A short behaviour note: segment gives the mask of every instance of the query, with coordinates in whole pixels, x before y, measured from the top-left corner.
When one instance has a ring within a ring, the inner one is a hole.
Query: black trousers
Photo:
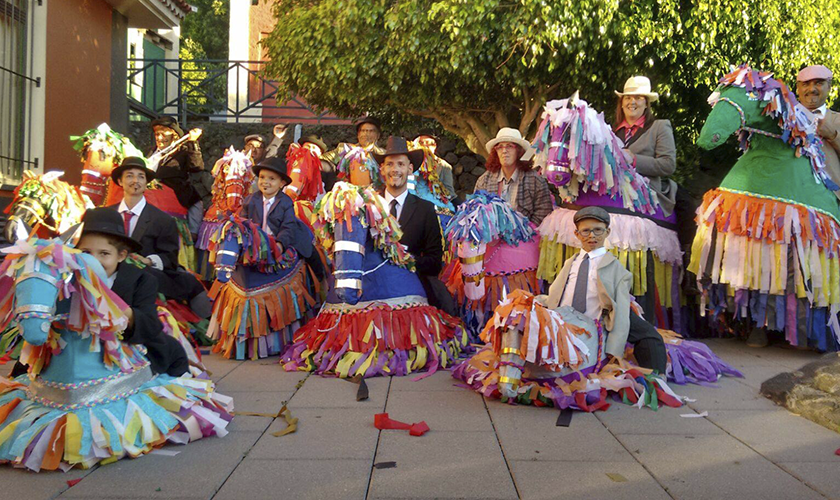
[[[630,325],[628,338],[628,342],[634,346],[634,355],[639,366],[655,370],[664,375],[666,370],[667,362],[667,354],[663,339],[654,326],[640,317],[634,312],[630,311]]]

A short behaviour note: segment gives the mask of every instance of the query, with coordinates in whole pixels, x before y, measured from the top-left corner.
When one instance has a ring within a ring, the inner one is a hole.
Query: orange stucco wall
[[[102,0],[61,0],[49,2],[47,14],[47,50],[46,73],[44,81],[46,110],[44,170],[65,170],[64,180],[77,185],[80,181],[81,163],[69,140],[69,135],[78,135],[110,119],[111,40],[112,8]]]

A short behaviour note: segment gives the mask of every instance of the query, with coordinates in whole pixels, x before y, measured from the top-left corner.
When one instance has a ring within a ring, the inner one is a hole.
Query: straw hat
[[[519,160],[527,161],[533,156],[534,152],[529,142],[524,139],[518,129],[505,127],[499,130],[496,137],[486,143],[486,149],[489,153],[498,144],[506,142],[514,143],[524,148],[525,152]]]
[[[639,95],[647,97],[650,103],[656,102],[659,98],[659,94],[651,91],[651,84],[649,78],[642,76],[632,76],[624,83],[624,92],[614,91],[620,97],[627,95]]]

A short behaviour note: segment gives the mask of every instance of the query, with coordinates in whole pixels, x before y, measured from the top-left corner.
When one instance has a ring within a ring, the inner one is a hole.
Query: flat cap
[[[573,218],[574,223],[576,224],[580,221],[586,219],[592,219],[600,221],[609,226],[610,224],[610,217],[608,212],[602,208],[597,206],[589,206],[582,208],[576,212]]]
[[[820,65],[814,65],[803,68],[798,74],[797,81],[804,82],[812,80],[827,80],[832,79],[833,74],[826,66]]]

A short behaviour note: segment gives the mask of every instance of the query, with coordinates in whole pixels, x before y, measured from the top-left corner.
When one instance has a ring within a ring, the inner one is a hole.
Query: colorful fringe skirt
[[[293,271],[277,281],[253,288],[246,288],[232,280],[226,283],[215,281],[209,295],[214,300],[213,312],[208,329],[208,336],[217,342],[212,351],[230,359],[254,359],[280,354],[300,326],[312,317],[312,309],[317,306],[318,284],[305,262],[301,258],[294,266]]]
[[[183,444],[214,435],[222,437],[227,434],[226,426],[232,420],[233,400],[215,392],[213,381],[188,376],[176,378],[165,375],[153,376],[147,365],[133,372],[78,384],[57,384],[37,378],[32,382],[25,374],[14,381],[0,378],[0,463],[8,463],[35,471],[60,469],[66,471],[74,467],[89,468],[96,464],[107,464],[125,457],[138,457],[168,443]]]
[[[467,344],[467,336],[459,320],[427,304],[425,299],[402,298],[358,304],[354,306],[343,304],[325,304],[317,317],[299,330],[295,336],[295,341],[280,357],[285,370],[313,371],[322,375],[332,375],[343,378],[359,376],[365,377],[395,375],[400,376],[423,370],[430,374],[441,368],[446,368],[454,364]]]
[[[757,326],[783,332],[787,341],[793,346],[809,346],[824,351],[838,351],[840,335],[840,226],[835,218],[821,211],[788,201],[762,197],[758,195],[719,188],[706,193],[702,204],[697,213],[698,229],[692,248],[692,256],[689,270],[697,274],[699,282],[704,285],[703,308],[715,316],[723,312],[728,312]]]

